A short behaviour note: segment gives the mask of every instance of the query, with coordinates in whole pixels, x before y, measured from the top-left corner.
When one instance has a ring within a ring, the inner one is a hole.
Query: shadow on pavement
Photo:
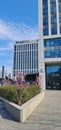
[[[4,107],[3,101],[2,103],[0,100],[0,118],[9,120],[14,121],[16,121],[15,118],[10,115]]]

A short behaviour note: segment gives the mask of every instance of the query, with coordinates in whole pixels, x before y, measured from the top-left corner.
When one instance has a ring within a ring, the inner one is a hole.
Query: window
[[[51,18],[51,34],[53,35],[57,34],[57,22],[56,9],[56,0],[50,0],[50,6]]]
[[[48,0],[43,0],[43,35],[45,36],[49,34],[48,27]]]
[[[44,57],[47,58],[52,58],[61,57],[61,38],[58,38],[54,39],[50,39],[44,40],[44,48],[45,46]]]
[[[61,66],[59,65],[47,65],[46,68],[46,83],[47,89],[61,89]]]

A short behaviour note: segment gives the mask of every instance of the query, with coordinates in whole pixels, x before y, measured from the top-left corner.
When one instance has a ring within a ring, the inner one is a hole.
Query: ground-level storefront
[[[61,90],[61,65],[46,65],[45,67],[46,81],[46,89],[52,89],[57,90]]]

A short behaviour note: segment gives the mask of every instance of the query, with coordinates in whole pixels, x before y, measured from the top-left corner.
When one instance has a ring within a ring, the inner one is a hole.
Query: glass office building
[[[38,0],[39,17],[39,70],[40,76],[43,75],[43,88],[46,89],[61,89],[61,0]]]
[[[33,75],[31,74],[37,74],[38,72],[38,40],[34,40],[28,41],[25,40],[25,41],[16,42],[14,45],[13,56],[13,76],[15,76],[19,71],[20,73],[20,71],[24,73],[24,75],[29,74]]]

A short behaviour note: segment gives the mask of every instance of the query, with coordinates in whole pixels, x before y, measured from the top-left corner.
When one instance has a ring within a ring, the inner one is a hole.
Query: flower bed
[[[41,88],[39,86],[35,85],[28,85],[30,86],[23,87],[9,86],[4,86],[0,87],[0,97],[2,97],[10,101],[19,105],[22,105],[23,104],[32,98],[36,95],[41,92]]]

